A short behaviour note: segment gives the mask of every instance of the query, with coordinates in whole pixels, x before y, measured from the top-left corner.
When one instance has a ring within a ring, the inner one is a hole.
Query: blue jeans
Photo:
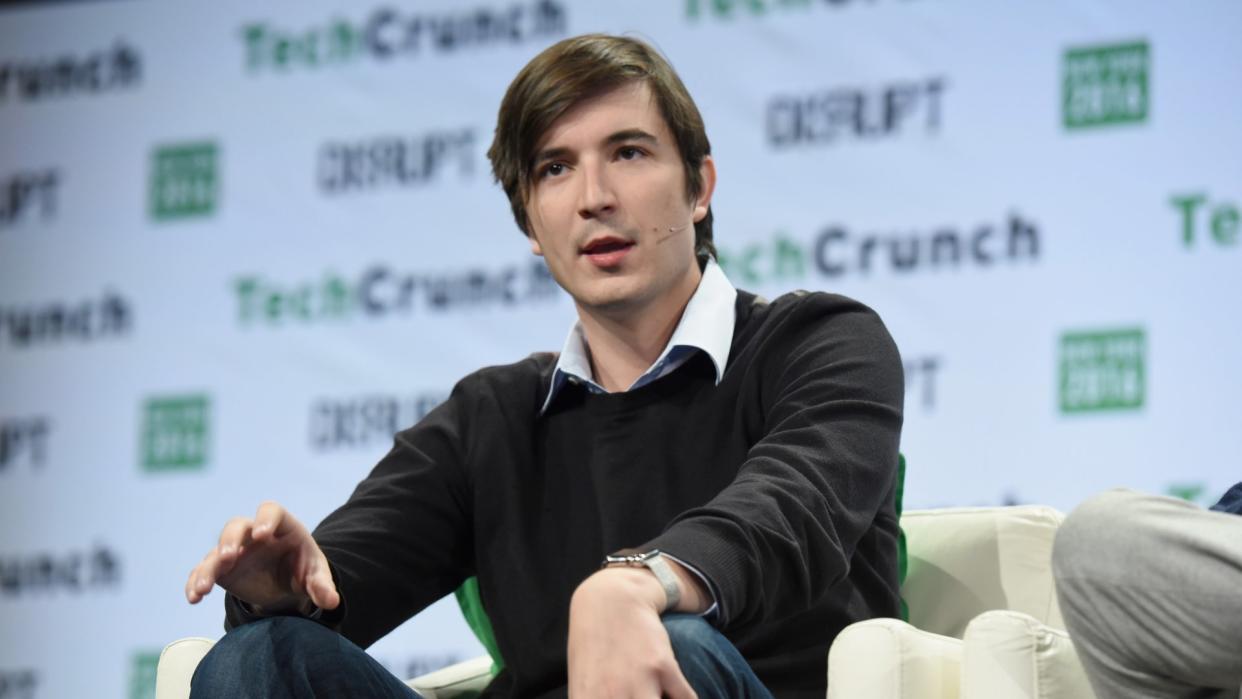
[[[297,617],[274,617],[232,629],[205,657],[194,672],[191,696],[197,699],[217,697],[239,698],[376,697],[415,699],[419,696],[351,641],[317,623]],[[700,698],[731,697],[750,699],[771,699],[771,694],[765,689],[736,648],[709,624],[697,616],[680,614],[663,617],[674,652],[683,673]]]

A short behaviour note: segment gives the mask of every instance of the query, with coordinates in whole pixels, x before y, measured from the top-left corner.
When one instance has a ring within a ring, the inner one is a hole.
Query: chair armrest
[[[849,625],[837,636],[830,649],[828,661],[828,699],[958,699],[959,679],[962,645],[960,640],[923,631],[897,619],[873,619]]]
[[[190,683],[196,667],[214,644],[212,640],[200,637],[189,637],[170,642],[161,652],[157,667],[155,694],[155,699],[188,699],[190,692]]]
[[[483,655],[415,678],[405,683],[426,699],[469,699],[478,695],[492,680],[491,668],[492,662],[490,656]]]
[[[1029,615],[1017,611],[998,610],[983,613],[970,622],[964,634],[962,661],[962,699],[1095,699],[1087,677],[1069,637],[1065,631],[1045,625]]]

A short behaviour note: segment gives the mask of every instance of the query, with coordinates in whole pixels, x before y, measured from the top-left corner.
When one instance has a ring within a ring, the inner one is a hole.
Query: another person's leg
[[[192,699],[230,698],[305,698],[316,697],[416,699],[418,695],[357,646],[337,633],[315,622],[296,617],[274,617],[235,628],[227,633],[202,660],[193,676],[191,693]]]
[[[1242,517],[1206,511],[1182,500],[1118,490],[1093,497],[1072,512],[1058,532],[1053,553],[1053,566],[1061,609],[1072,640],[1087,671],[1098,699],[1237,698],[1242,680],[1242,536]]]
[[[771,693],[764,687],[740,653],[722,634],[699,616],[686,614],[674,614],[663,617],[664,628],[668,631],[675,657],[684,676],[700,698],[743,699],[771,699]]]

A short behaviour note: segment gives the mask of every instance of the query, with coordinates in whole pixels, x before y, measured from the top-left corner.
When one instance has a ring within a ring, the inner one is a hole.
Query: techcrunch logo
[[[444,392],[425,392],[406,396],[388,395],[368,395],[345,399],[321,399],[314,402],[310,411],[310,441],[313,448],[318,451],[369,446],[378,442],[390,443],[398,431],[414,425],[449,396]]]
[[[933,411],[936,405],[937,393],[936,389],[940,369],[943,361],[942,357],[935,355],[924,355],[903,360],[903,368],[906,388],[905,395],[907,404],[915,403],[928,412]]]
[[[105,292],[101,299],[76,302],[53,302],[31,307],[7,307],[0,305],[0,341],[6,340],[12,347],[23,348],[38,344],[52,344],[68,341],[88,342],[96,339],[126,335],[130,332],[133,316],[129,301],[113,292]]]
[[[133,87],[140,82],[142,67],[141,54],[124,42],[118,39],[110,49],[96,51],[84,56],[66,54],[53,59],[41,59],[0,63],[0,105],[15,95],[24,101],[36,101],[49,98],[105,92]]]
[[[805,143],[832,143],[847,139],[867,141],[899,136],[907,123],[921,115],[922,125],[915,121],[909,126],[930,136],[940,130],[941,100],[947,81],[942,75],[919,80],[893,82],[874,89],[840,88],[796,96],[778,96],[769,101],[767,113],[767,135],[770,144],[776,148]]]
[[[427,184],[444,170],[455,164],[460,176],[466,177],[472,174],[475,138],[474,129],[465,128],[451,131],[437,131],[410,138],[394,137],[382,137],[360,142],[331,142],[321,146],[318,161],[318,180],[321,190],[329,194],[334,194],[392,186],[411,186]]]
[[[0,182],[0,230],[18,224],[22,218],[29,218],[38,215],[41,220],[48,221],[55,214],[60,175],[56,169],[43,170],[15,174]]]
[[[156,148],[152,154],[149,200],[150,217],[158,221],[208,216],[214,212],[217,204],[219,187],[218,176],[218,148],[213,142],[197,142],[167,145]]]
[[[741,249],[719,249],[718,259],[729,277],[739,284],[759,285],[770,282],[788,282],[804,279],[812,273],[834,279],[868,275],[882,271],[902,275],[967,267],[988,268],[1003,264],[1011,265],[1038,260],[1040,253],[1040,235],[1036,224],[1013,212],[999,224],[980,224],[973,226],[944,226],[917,231],[856,233],[839,224],[826,225],[813,239],[796,238],[780,230],[768,241],[753,243]]]
[[[544,40],[565,34],[567,25],[565,5],[553,0],[536,0],[499,7],[478,7],[473,9],[432,14],[399,10],[388,6],[376,8],[361,23],[335,18],[321,25],[297,29],[282,28],[267,22],[253,22],[241,27],[241,37],[245,47],[245,68],[252,73],[269,70],[286,72],[293,69],[349,64],[360,58],[383,61],[398,57],[410,57],[429,51],[448,54],[458,51]]]
[[[1064,52],[1062,72],[1062,123],[1069,130],[1146,122],[1150,98],[1149,73],[1149,46],[1144,40],[1129,43],[1073,48]]]
[[[151,397],[146,400],[142,408],[141,451],[142,470],[150,473],[169,471],[201,470],[208,461],[208,447],[210,440],[210,398],[204,394]]]
[[[116,552],[106,546],[97,544],[92,549],[59,554],[46,552],[15,555],[0,555],[0,596],[17,597],[26,594],[59,590],[76,593],[119,586],[121,578],[120,561]]]
[[[1171,196],[1170,203],[1180,216],[1182,242],[1187,249],[1192,248],[1197,240],[1207,239],[1206,232],[1210,231],[1212,241],[1219,247],[1234,247],[1238,245],[1238,239],[1240,216],[1238,205],[1225,201],[1208,204],[1208,196],[1204,192]]]
[[[37,696],[37,691],[39,684],[39,676],[36,670],[32,668],[22,668],[11,670],[0,669],[0,699],[32,699]]]
[[[329,271],[316,281],[288,284],[253,275],[237,278],[234,285],[239,311],[238,320],[243,325],[277,326],[294,323],[302,324],[328,320],[343,320],[363,316],[375,318],[410,314],[418,308],[435,312],[461,311],[489,307],[508,307],[549,300],[556,297],[559,288],[542,262],[533,260],[527,264],[507,266],[492,270],[476,268],[444,273],[399,272],[383,264],[372,265],[352,279]]]
[[[51,430],[50,419],[44,416],[0,419],[0,475],[24,458],[31,467],[38,468],[45,464],[48,436]]]
[[[1066,414],[1109,411],[1134,410],[1143,407],[1145,396],[1146,337],[1142,327],[1107,330],[1066,332],[1060,339],[1059,396],[1061,412]]]
[[[705,15],[720,19],[732,19],[738,15],[753,16],[763,16],[773,12],[805,10],[814,7],[826,7],[832,9],[839,9],[854,5],[876,5],[878,0],[685,0],[685,15],[692,20],[696,20]]]

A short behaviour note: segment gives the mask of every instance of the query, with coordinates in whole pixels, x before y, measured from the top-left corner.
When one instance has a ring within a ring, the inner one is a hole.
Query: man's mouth
[[[592,241],[582,248],[581,253],[585,255],[602,255],[621,251],[633,246],[633,243],[622,239],[609,237]]]

